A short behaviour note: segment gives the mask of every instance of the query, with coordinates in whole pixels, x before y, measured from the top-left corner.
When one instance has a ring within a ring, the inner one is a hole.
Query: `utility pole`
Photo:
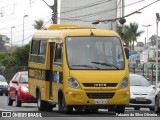
[[[57,16],[58,10],[57,12],[57,7],[58,3],[56,2],[59,0],[54,0],[53,15],[54,15],[52,19],[54,24],[57,24],[57,20],[58,20]]]
[[[122,10],[121,8],[122,14],[120,15],[122,15],[120,20],[119,21],[121,25],[121,36],[124,43],[124,24],[126,21],[124,17],[124,1],[126,0],[121,0],[122,6]]]
[[[53,24],[57,24],[57,12],[58,14],[57,10],[58,2],[57,1],[59,0],[54,0],[54,5],[52,6],[48,5],[48,2],[47,4],[45,0],[42,1],[52,10],[52,19],[51,17]]]

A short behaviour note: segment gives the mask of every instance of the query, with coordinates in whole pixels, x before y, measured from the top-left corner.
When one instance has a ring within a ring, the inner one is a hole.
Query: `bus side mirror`
[[[129,49],[127,48],[123,49],[125,50],[126,58],[129,59]]]

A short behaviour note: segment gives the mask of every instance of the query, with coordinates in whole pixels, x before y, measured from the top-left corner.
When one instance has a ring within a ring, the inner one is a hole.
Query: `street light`
[[[147,25],[142,25],[142,26],[147,28],[147,42],[148,40],[148,27],[153,26],[149,24]]]
[[[149,46],[148,33],[148,27],[153,26],[149,24],[147,25],[142,25],[142,26],[147,28],[147,36],[148,48],[148,60],[147,60],[149,63]]]
[[[22,47],[24,44],[24,21],[25,17],[28,17],[28,15],[24,15],[23,18],[23,36],[22,43]]]
[[[12,26],[11,29],[11,49],[12,47],[12,29],[16,27],[14,26]]]
[[[157,91],[158,79],[158,24],[160,20],[160,18],[159,13],[156,13],[156,23],[157,29],[156,33],[157,31],[156,36],[157,34],[156,39],[156,89]]]

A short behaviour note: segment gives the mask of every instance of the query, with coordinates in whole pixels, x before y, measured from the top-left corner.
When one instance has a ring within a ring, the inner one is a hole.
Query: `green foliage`
[[[138,24],[136,23],[130,23],[130,24],[125,26],[124,29],[124,39],[126,40],[124,40],[126,44],[130,44],[130,47],[132,43],[133,49],[134,52],[134,42],[138,40],[136,39],[143,33],[145,32],[143,31],[138,31]]]
[[[35,23],[33,25],[34,29],[40,30],[43,26],[44,25],[44,21],[42,20],[35,20]]]
[[[7,68],[9,68],[13,66],[28,66],[29,51],[30,45],[29,44],[22,47],[17,48],[12,54],[13,55],[8,56],[10,55],[3,54],[0,54],[0,65],[5,66]]]
[[[25,45],[25,46],[18,48],[12,53],[14,54],[12,54],[14,59],[17,66],[28,66],[29,49],[31,47],[29,45]]]

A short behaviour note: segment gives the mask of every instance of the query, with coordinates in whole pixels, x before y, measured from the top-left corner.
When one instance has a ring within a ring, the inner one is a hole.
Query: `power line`
[[[86,17],[84,18],[95,16],[102,14],[104,14],[108,12],[110,12],[118,9],[116,8],[112,8],[114,9],[110,9],[97,12],[87,14],[73,17],[70,18],[79,18],[84,17],[82,18]],[[123,7],[126,7],[127,7],[144,1],[146,0],[140,0],[136,2],[134,2]],[[122,7],[118,8],[121,9]]]
[[[104,3],[112,1],[113,0],[106,0],[108,1],[101,0],[103,1],[99,1],[96,3],[92,3],[88,5],[84,6],[81,6],[77,8],[73,9],[60,12],[61,13],[62,13],[65,14],[63,13],[73,12],[85,9],[87,8],[87,9],[91,7],[98,6],[96,5],[104,4]]]
[[[40,18],[27,22],[24,23],[26,24],[31,23],[35,21],[36,20],[43,19],[49,17],[51,17],[51,15],[50,15]],[[6,28],[1,28],[0,30],[9,29],[12,27],[4,27]],[[13,25],[15,26],[15,27],[24,25],[22,24]]]
[[[24,41],[33,36],[34,35],[31,35],[29,36],[23,40],[22,40],[15,42],[11,42],[14,43],[18,43]],[[45,23],[43,27],[42,25],[42,29],[47,23],[48,25],[48,23],[51,19]]]
[[[129,14],[124,16],[123,18],[129,17],[130,16],[138,12],[139,12],[144,9],[154,4],[155,3],[160,1],[160,0],[157,0],[153,2],[135,11]],[[121,17],[113,19],[99,20],[96,22],[104,22],[111,21],[111,22],[121,19]]]

